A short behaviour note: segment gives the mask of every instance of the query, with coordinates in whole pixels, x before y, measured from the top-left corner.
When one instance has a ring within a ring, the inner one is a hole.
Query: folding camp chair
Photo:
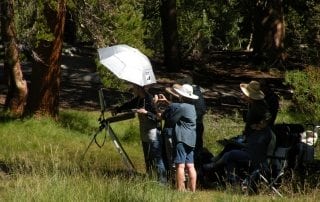
[[[320,126],[312,124],[307,124],[306,126],[306,130],[300,134],[301,136],[300,142],[299,142],[298,146],[299,152],[297,162],[298,160],[299,165],[307,164],[308,163],[313,161],[314,159],[314,150],[317,144],[319,129],[320,131]]]
[[[274,191],[278,196],[282,197],[282,195],[277,188],[280,186],[282,177],[285,173],[287,171],[294,167],[293,165],[295,160],[296,153],[295,150],[296,146],[299,141],[300,134],[304,129],[302,125],[298,124],[278,124],[274,129],[275,134],[276,138],[276,145],[272,153],[268,155],[266,162],[261,165],[256,169],[243,181],[242,186],[243,190],[252,193],[252,192],[257,193],[258,191],[258,185],[262,184]]]

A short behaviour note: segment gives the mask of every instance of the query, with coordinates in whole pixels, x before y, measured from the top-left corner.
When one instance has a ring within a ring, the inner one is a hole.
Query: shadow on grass
[[[9,115],[9,113],[6,113],[8,112],[2,110],[2,112],[0,109],[0,123],[6,123],[17,120],[20,120],[20,118],[16,118]]]
[[[9,174],[11,170],[9,165],[5,162],[4,161],[0,161],[0,172],[5,172],[3,173]]]
[[[61,113],[59,116],[59,122],[62,127],[67,128],[71,130],[85,134],[91,135],[92,131],[94,131],[98,129],[98,127],[92,127],[88,121],[88,117],[84,115],[72,113]],[[98,124],[98,119],[97,122]]]
[[[134,177],[146,177],[146,175],[142,173],[139,173],[135,171],[132,171],[124,169],[118,169],[112,170],[108,169],[110,170],[104,170],[104,172],[102,173],[104,177],[109,177],[120,176],[126,179],[128,179]]]

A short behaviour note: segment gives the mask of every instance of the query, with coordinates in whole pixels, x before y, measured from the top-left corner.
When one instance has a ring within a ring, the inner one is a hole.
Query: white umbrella
[[[102,64],[114,74],[119,78],[136,84],[140,86],[150,85],[148,84],[157,83],[153,72],[152,66],[147,56],[146,56],[137,49],[130,47],[131,46],[121,44],[99,49],[98,50],[100,62]]]

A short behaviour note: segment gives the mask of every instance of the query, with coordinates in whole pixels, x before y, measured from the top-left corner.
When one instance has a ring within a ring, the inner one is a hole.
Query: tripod
[[[101,114],[98,120],[100,125],[98,131],[94,134],[92,139],[86,149],[83,155],[83,158],[94,141],[100,149],[104,144],[106,139],[106,135],[105,134],[104,140],[102,144],[99,144],[96,138],[97,138],[98,134],[104,130],[105,130],[106,134],[109,134],[115,146],[123,161],[129,170],[132,172],[136,171],[132,162],[127,154],[123,148],[118,138],[111,127],[111,123],[120,121],[134,118],[135,116],[134,112],[125,113],[107,118],[107,120],[104,116],[105,107],[102,89],[99,90],[99,94],[101,109]]]

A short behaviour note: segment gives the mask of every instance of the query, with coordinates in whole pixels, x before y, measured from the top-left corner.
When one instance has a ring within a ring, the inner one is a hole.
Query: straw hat
[[[200,98],[198,96],[193,94],[193,87],[189,84],[185,84],[181,85],[177,84],[175,84],[170,88],[166,88],[166,91],[176,97],[180,97],[181,96],[192,99],[196,99]]]
[[[256,81],[252,81],[248,84],[242,83],[240,84],[240,88],[244,94],[250,98],[255,100],[259,100],[264,99],[265,95],[264,94],[261,90],[260,87],[260,83]]]

